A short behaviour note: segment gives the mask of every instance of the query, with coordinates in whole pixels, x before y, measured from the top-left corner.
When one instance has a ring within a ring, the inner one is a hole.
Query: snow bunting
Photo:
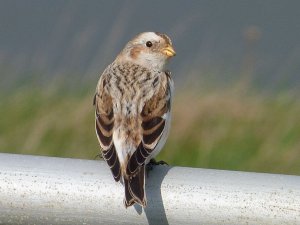
[[[169,59],[175,55],[171,40],[167,35],[155,32],[145,32],[138,35],[126,45],[114,61],[105,69],[98,82],[94,99],[95,111],[95,124],[96,132],[102,151],[102,156],[108,164],[112,172],[115,181],[120,181],[124,184],[125,190],[125,197],[124,202],[126,208],[136,203],[145,207],[147,203],[145,192],[145,167],[160,151],[166,141],[170,124],[170,108],[173,85],[169,72],[165,70],[165,66]]]

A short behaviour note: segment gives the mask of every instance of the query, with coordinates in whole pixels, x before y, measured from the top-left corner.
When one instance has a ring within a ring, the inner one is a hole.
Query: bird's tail
[[[136,203],[142,206],[142,207],[146,207],[147,202],[145,192],[145,165],[142,165],[139,169],[139,170],[134,176],[130,177],[124,177],[124,179],[125,195],[124,204],[126,208]]]

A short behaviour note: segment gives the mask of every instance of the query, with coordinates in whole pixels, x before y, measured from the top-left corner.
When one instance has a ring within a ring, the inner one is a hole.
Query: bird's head
[[[167,35],[156,32],[145,32],[138,35],[126,44],[126,45],[119,55],[118,54],[117,60],[124,62],[128,62],[129,61],[151,69],[159,70],[163,70],[168,60],[176,54],[171,41]]]

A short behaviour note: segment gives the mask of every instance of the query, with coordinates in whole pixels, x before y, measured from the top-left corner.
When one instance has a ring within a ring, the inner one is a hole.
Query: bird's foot
[[[158,161],[156,161],[153,157],[148,164],[155,165],[168,165],[168,163],[162,160]]]
[[[94,158],[95,161],[97,158],[103,159],[103,157],[101,153],[97,154]]]
[[[159,165],[168,165],[168,163],[165,163],[167,162],[160,160],[162,161],[156,161],[153,157],[146,166],[146,171],[147,177],[149,176],[149,172],[154,169],[154,166]]]

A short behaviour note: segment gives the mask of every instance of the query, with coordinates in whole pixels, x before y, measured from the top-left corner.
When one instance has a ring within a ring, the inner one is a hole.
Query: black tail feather
[[[126,208],[133,205],[135,203],[134,199],[131,195],[129,191],[129,180],[126,178],[124,178],[125,195],[124,204]]]
[[[125,195],[125,199],[124,204],[125,202],[125,207],[129,207],[135,203],[139,204],[144,207],[145,207],[147,203],[145,193],[145,165],[142,165],[137,173],[133,176],[128,179],[124,177]]]

